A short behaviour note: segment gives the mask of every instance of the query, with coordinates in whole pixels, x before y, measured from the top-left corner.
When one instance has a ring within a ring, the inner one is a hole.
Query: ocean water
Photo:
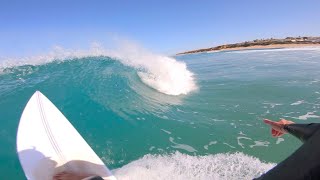
[[[312,48],[301,48],[299,49],[283,49],[236,51],[196,54],[173,57],[162,56],[143,51],[110,52],[106,50],[72,51],[61,51],[39,56],[0,60],[0,166],[1,172],[0,179],[24,179],[24,175],[19,163],[16,152],[16,132],[20,116],[28,100],[35,91],[39,90],[48,97],[78,130],[118,179],[251,179],[262,174],[296,150],[302,143],[290,135],[272,139],[269,128],[261,122],[265,118],[277,120],[281,118],[289,119],[299,123],[319,122],[320,90],[320,49]]]

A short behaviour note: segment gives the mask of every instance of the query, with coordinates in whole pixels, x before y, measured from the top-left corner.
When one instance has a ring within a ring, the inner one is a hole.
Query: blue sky
[[[6,56],[27,55],[45,52],[57,44],[66,48],[88,48],[91,42],[109,43],[111,34],[136,41],[146,48],[158,53],[171,54],[181,51],[213,46],[228,43],[270,37],[281,37],[303,35],[320,36],[320,0],[315,0],[234,0],[223,0],[219,1],[211,0],[186,0],[182,1],[166,0],[147,0],[143,1],[123,0],[112,1],[104,0],[79,0],[75,1],[67,0],[62,1],[58,0],[51,1],[47,0],[36,1],[32,0],[25,1],[7,0],[0,0],[0,57]]]

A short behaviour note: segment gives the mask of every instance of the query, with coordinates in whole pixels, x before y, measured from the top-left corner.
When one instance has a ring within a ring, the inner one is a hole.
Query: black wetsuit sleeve
[[[95,176],[97,177],[93,177],[92,179],[89,180],[103,180],[103,178],[99,176]]]
[[[96,176],[90,179],[91,180],[103,180],[103,178],[99,176]]]
[[[81,180],[104,180],[102,177],[98,176],[92,176],[88,177]]]
[[[284,127],[286,131],[298,138],[302,140],[305,143],[299,148],[291,155],[286,159],[270,170],[265,174],[264,174],[255,180],[303,180],[307,179],[318,180],[320,179],[320,123],[312,123],[310,124],[291,124]]]
[[[316,131],[320,129],[320,123],[311,123],[309,124],[293,124],[285,125],[284,128],[287,132],[301,140],[302,142],[306,142]]]

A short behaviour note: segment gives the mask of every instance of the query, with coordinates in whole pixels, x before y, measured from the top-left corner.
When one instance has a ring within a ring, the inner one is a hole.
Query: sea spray
[[[197,89],[195,81],[193,75],[193,73],[188,70],[186,65],[184,62],[180,62],[173,58],[152,53],[140,47],[133,43],[129,42],[122,42],[119,47],[121,48],[112,53],[112,56],[119,59],[123,64],[131,66],[140,69],[139,76],[144,83],[157,90],[160,92],[170,95],[174,95],[187,94],[192,91]]]

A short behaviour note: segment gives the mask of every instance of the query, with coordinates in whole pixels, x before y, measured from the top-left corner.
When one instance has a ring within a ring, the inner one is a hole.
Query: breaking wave
[[[50,52],[44,55],[40,55],[20,58],[7,58],[3,60],[0,60],[0,73],[3,73],[6,68],[28,65],[40,65],[49,63],[55,61],[75,60],[88,57],[109,57],[118,61],[127,66],[133,67],[138,71],[137,74],[144,83],[162,93],[169,95],[185,95],[197,89],[196,83],[192,72],[188,70],[186,64],[183,62],[178,61],[172,57],[165,56],[152,53],[134,44],[126,43],[119,48],[115,50],[106,49],[96,43],[88,50],[76,50],[64,49],[60,47],[56,47]]]
[[[120,168],[113,170],[115,176],[120,180],[129,180],[138,179],[143,180],[147,179],[160,180],[164,179],[169,180],[179,180],[192,179],[207,180],[211,179],[228,180],[251,179],[258,177],[265,172],[272,168],[276,164],[262,162],[258,159],[254,157],[246,155],[242,153],[206,155],[207,156],[192,156],[177,152],[170,155],[147,155]]]

